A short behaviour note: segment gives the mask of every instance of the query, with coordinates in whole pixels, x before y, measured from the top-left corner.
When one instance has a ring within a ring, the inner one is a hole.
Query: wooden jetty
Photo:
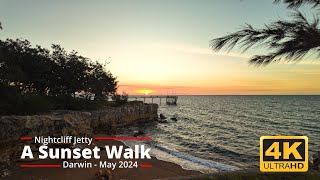
[[[138,100],[139,99],[143,99],[143,103],[144,101],[145,103],[146,99],[151,99],[152,104],[153,103],[155,98],[160,100],[160,106],[162,102],[162,99],[165,99],[166,104],[169,105],[175,105],[177,104],[178,96],[166,95],[146,95],[144,96],[133,96],[129,97],[131,96],[128,97],[131,98]]]

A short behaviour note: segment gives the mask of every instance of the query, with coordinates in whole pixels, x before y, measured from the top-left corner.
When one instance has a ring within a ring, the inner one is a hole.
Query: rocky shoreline
[[[65,135],[80,136],[90,136],[97,133],[103,133],[107,134],[111,133],[118,127],[129,125],[136,123],[154,121],[158,119],[158,104],[146,104],[139,101],[130,102],[123,106],[119,107],[108,107],[104,110],[88,111],[64,111],[66,110],[55,111],[42,115],[20,116],[4,116],[0,117],[0,144],[2,145],[5,143],[18,140],[22,136],[61,136]]]
[[[148,163],[154,166],[147,169],[143,168],[131,169],[116,169],[112,171],[105,169],[94,168],[90,169],[69,169],[59,168],[45,169],[41,170],[32,168],[20,168],[19,163],[61,163],[61,160],[41,160],[37,159],[31,160],[20,160],[21,150],[25,144],[18,139],[23,136],[29,136],[33,137],[38,136],[85,136],[106,135],[113,134],[120,127],[126,126],[138,123],[156,121],[158,120],[158,104],[145,104],[142,102],[132,102],[120,107],[109,107],[104,110],[83,112],[84,111],[54,111],[48,114],[27,116],[0,116],[0,178],[9,179],[24,179],[28,178],[39,179],[64,179],[68,178],[81,179],[134,179],[138,177],[141,179],[149,179],[198,175],[202,173],[195,171],[183,170],[180,165],[158,160],[154,157],[149,160],[136,160],[140,163]],[[121,141],[106,141],[95,144],[99,146],[108,144],[117,146],[124,145]],[[37,154],[37,145],[32,143],[31,147]],[[61,144],[61,146],[71,147],[73,144]],[[94,162],[98,160],[89,160]],[[53,147],[57,145],[49,145]],[[102,159],[106,159],[104,156]]]

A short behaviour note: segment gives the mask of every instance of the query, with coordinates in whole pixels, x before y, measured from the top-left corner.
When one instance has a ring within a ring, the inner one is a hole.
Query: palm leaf
[[[271,51],[271,53],[264,55],[256,55],[250,59],[250,63],[258,65],[264,65],[285,59],[288,61],[300,61],[310,52],[317,53],[320,57],[320,38],[319,19],[316,15],[311,22],[301,13],[297,10],[291,15],[292,19],[288,21],[280,20],[274,22],[261,29],[256,29],[247,24],[237,31],[222,37],[211,40],[210,45],[214,51],[230,51],[238,44],[244,53],[246,51],[254,46],[260,46]]]
[[[288,9],[289,8],[297,8],[305,4],[309,4],[313,6],[314,7],[316,7],[320,5],[320,0],[274,0],[274,3],[277,3],[284,2],[282,3],[287,4]]]

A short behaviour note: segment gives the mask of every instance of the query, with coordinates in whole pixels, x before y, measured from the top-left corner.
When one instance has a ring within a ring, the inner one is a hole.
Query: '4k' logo
[[[294,142],[290,147],[289,142],[283,142],[283,155],[283,159],[287,159],[288,160],[291,154],[293,155],[295,159],[302,159],[301,155],[300,154],[297,149],[302,143],[303,142]],[[275,142],[266,150],[265,155],[266,156],[273,156],[275,160],[276,159],[280,159],[280,158],[282,155],[282,154],[279,150],[280,146],[280,142]]]
[[[260,139],[260,170],[264,172],[304,172],[308,170],[308,138],[305,136],[262,136]]]

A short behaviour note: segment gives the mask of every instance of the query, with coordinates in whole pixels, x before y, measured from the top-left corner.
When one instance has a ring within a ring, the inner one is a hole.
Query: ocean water
[[[136,126],[126,129],[127,133],[132,133],[133,131],[142,130],[146,136],[151,136],[155,140],[148,142],[143,142],[152,148],[151,153],[159,159],[173,162],[179,164],[184,168],[198,170],[203,172],[220,171],[230,171],[258,167],[259,163],[259,137],[265,135],[306,135],[309,139],[309,157],[311,158],[316,151],[320,151],[320,96],[179,96],[178,103],[176,106],[166,106],[163,101],[158,111],[168,117],[168,123],[153,123]],[[174,116],[177,117],[178,121],[173,121],[169,119]],[[129,145],[142,142],[125,142]]]

